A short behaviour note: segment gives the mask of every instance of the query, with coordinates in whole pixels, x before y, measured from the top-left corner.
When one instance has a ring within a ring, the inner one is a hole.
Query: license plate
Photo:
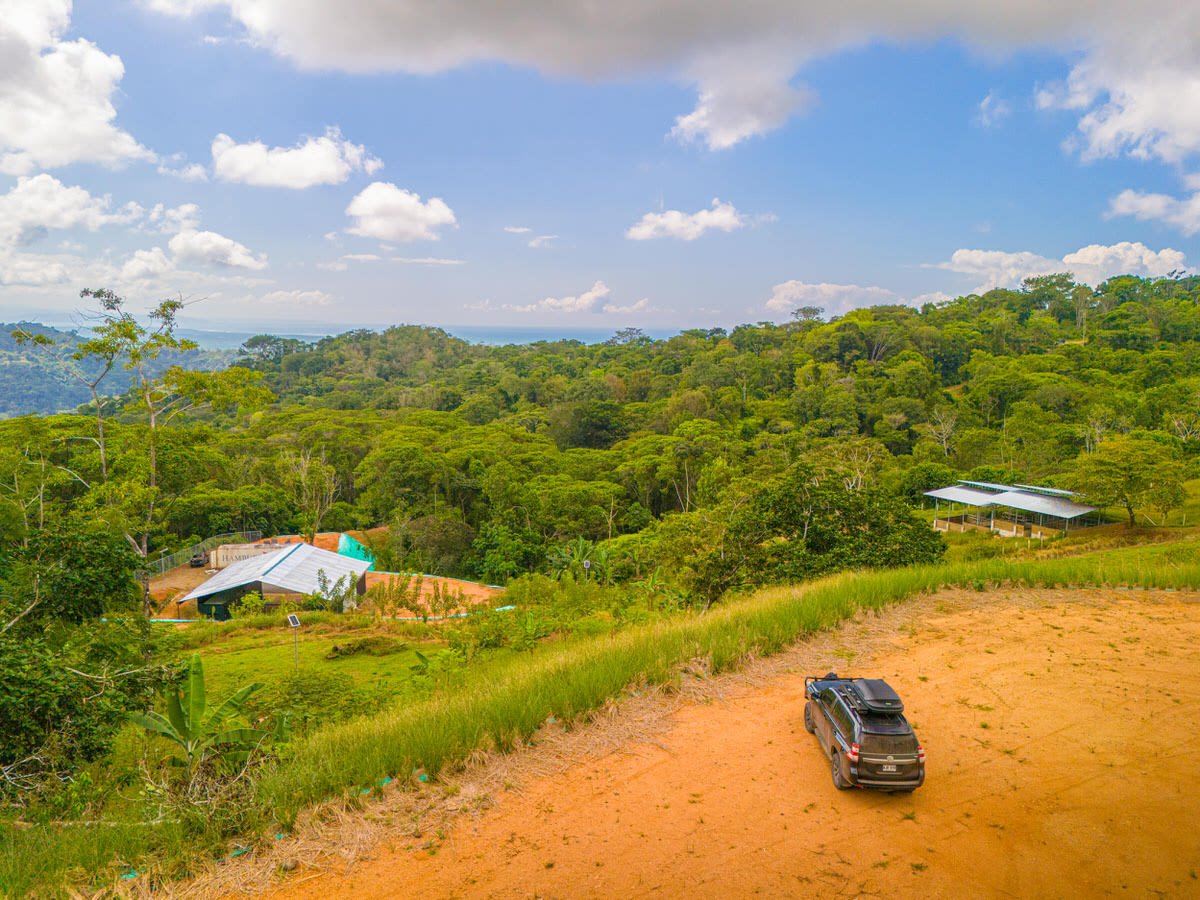
[[[886,773],[894,773],[898,770],[895,764],[883,764],[880,768],[881,772]]]

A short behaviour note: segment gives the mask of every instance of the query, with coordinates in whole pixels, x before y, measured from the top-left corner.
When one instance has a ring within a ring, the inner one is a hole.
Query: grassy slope
[[[290,822],[306,806],[357,791],[384,776],[406,778],[419,766],[434,774],[483,746],[508,747],[529,737],[550,714],[567,721],[585,716],[634,682],[670,683],[686,660],[704,656],[718,672],[735,666],[748,655],[773,653],[806,635],[835,624],[861,609],[876,609],[943,585],[983,587],[996,584],[1063,585],[1118,585],[1200,589],[1200,542],[1190,540],[1051,559],[990,559],[890,571],[844,574],[802,586],[770,589],[716,608],[706,616],[692,615],[599,638],[546,645],[531,654],[504,657],[460,673],[453,686],[425,700],[404,704],[379,715],[326,727],[293,743],[284,762],[266,769],[259,783],[253,812],[261,826]],[[0,892],[49,894],[68,883],[104,883],[124,866],[178,873],[195,848],[219,844],[217,834],[184,840],[177,825],[42,829],[6,832],[0,857]]]

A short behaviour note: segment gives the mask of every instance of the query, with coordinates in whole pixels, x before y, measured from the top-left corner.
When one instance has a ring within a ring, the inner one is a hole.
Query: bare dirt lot
[[[245,863],[192,888],[205,895],[267,886],[274,867],[291,853],[300,870],[274,888],[278,897],[737,897],[746,896],[1063,897],[1121,895],[1200,896],[1200,843],[1195,745],[1200,728],[1200,595],[1119,591],[1015,591],[994,596],[951,591],[856,621],[733,676],[688,679],[679,694],[647,693],[603,712],[593,724],[568,733],[547,727],[534,748],[481,761],[444,787],[390,793],[362,814],[317,826],[276,850],[277,858]],[[885,677],[900,690],[928,756],[927,784],[911,796],[835,791],[816,741],[803,729],[803,675],[831,669]]]

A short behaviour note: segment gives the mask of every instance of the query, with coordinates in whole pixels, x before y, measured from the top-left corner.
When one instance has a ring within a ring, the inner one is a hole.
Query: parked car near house
[[[840,790],[856,787],[871,788],[887,792],[910,792],[923,784],[925,776],[925,754],[903,712],[903,702],[887,682],[881,679],[839,677],[836,673],[806,678],[805,728],[815,736],[829,760],[833,785]]]

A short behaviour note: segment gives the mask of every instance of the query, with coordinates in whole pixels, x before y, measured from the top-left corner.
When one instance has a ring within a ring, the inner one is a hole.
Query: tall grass
[[[287,764],[271,770],[259,784],[264,813],[288,824],[300,809],[356,785],[369,784],[382,776],[405,777],[417,767],[433,773],[487,745],[506,748],[529,737],[549,715],[568,721],[597,708],[635,682],[662,684],[672,679],[681,664],[695,657],[706,658],[716,672],[729,669],[750,654],[773,654],[801,637],[831,626],[864,609],[879,609],[911,596],[949,586],[1011,585],[1037,587],[1104,585],[1149,588],[1200,588],[1200,543],[1189,542],[1046,560],[993,560],[839,575],[801,586],[769,589],[719,607],[702,616],[694,615],[633,629],[611,637],[544,651],[537,656],[514,659],[505,670],[462,683],[456,692],[314,733],[291,748]]]
[[[297,740],[260,777],[253,809],[244,821],[290,825],[303,808],[377,782],[383,775],[405,779],[418,767],[433,775],[466,759],[476,749],[494,746],[504,750],[529,738],[550,715],[569,722],[588,714],[635,683],[664,684],[677,677],[680,665],[699,656],[717,672],[735,667],[750,654],[769,655],[805,636],[835,625],[860,610],[880,609],[915,595],[947,587],[1022,586],[1035,587],[1106,586],[1200,589],[1200,542],[1189,541],[1051,559],[995,559],[873,572],[847,573],[800,586],[773,588],[717,606],[704,615],[689,615],[597,638],[541,647],[535,652],[471,668],[430,698],[373,716],[327,727]],[[114,857],[131,866],[153,854],[168,863],[159,871],[170,871],[198,853],[174,829],[123,827],[93,829],[38,828],[0,833],[0,894],[10,895],[61,893],[63,884],[90,881],[84,874],[111,871]],[[219,835],[204,835],[200,845],[211,847]]]

